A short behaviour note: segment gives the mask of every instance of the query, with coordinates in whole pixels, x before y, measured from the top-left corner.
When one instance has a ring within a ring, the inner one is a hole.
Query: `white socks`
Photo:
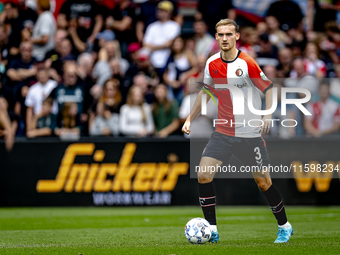
[[[210,225],[210,230],[213,231],[217,232],[217,225]]]
[[[278,225],[280,228],[287,229],[291,227],[291,225],[288,221],[283,225]]]

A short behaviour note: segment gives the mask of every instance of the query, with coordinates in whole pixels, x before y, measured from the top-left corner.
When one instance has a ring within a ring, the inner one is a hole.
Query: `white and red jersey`
[[[306,118],[308,118],[312,119],[312,124],[315,128],[321,132],[322,132],[331,128],[335,122],[340,122],[340,111],[338,103],[333,100],[329,98],[328,98],[325,103],[320,102],[322,101],[317,101],[308,105],[307,108],[309,110],[312,115],[310,116],[306,116]]]
[[[208,59],[205,67],[204,80],[204,84],[212,87],[221,101],[218,106],[218,120],[225,120],[228,124],[217,124],[215,131],[230,136],[249,138],[261,136],[259,124],[260,125],[261,116],[251,113],[248,107],[248,89],[251,88],[252,94],[253,107],[258,110],[261,110],[262,105],[261,92],[265,93],[272,85],[272,83],[264,74],[254,59],[247,54],[239,50],[236,58],[232,61],[226,61],[221,58],[221,52],[217,53]],[[222,84],[233,85],[242,90],[244,97],[244,115],[233,115],[233,96],[228,89],[221,88],[222,85],[218,86],[218,84]]]

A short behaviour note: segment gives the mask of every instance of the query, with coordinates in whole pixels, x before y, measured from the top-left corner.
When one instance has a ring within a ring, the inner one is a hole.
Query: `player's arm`
[[[194,119],[201,111],[201,105],[202,95],[205,94],[206,94],[207,102],[207,104],[211,97],[205,91],[201,90],[198,94],[198,95],[193,106],[191,111],[184,124],[182,128],[182,132],[187,133],[185,134],[190,134],[190,129],[191,123]]]
[[[264,124],[262,125],[261,129],[261,133],[264,134],[268,133],[270,129],[271,125],[272,114],[268,114],[268,115],[263,116],[262,120]],[[268,110],[271,108],[273,101],[273,93],[272,88],[268,88],[270,89],[266,90],[265,96],[266,104],[266,110]]]

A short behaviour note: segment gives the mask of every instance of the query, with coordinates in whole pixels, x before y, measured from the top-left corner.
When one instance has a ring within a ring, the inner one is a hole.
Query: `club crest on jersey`
[[[236,76],[240,77],[244,74],[243,73],[242,69],[238,68],[235,73],[236,75]]]

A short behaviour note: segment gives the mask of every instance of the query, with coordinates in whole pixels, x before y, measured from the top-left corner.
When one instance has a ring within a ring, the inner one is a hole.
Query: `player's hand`
[[[190,129],[191,123],[190,121],[186,120],[182,128],[182,132],[184,132],[184,133],[189,135],[191,131]]]
[[[270,114],[271,115],[266,115],[262,118],[263,124],[261,128],[261,134],[264,134],[269,133],[272,122],[271,117],[272,119],[272,115]]]

